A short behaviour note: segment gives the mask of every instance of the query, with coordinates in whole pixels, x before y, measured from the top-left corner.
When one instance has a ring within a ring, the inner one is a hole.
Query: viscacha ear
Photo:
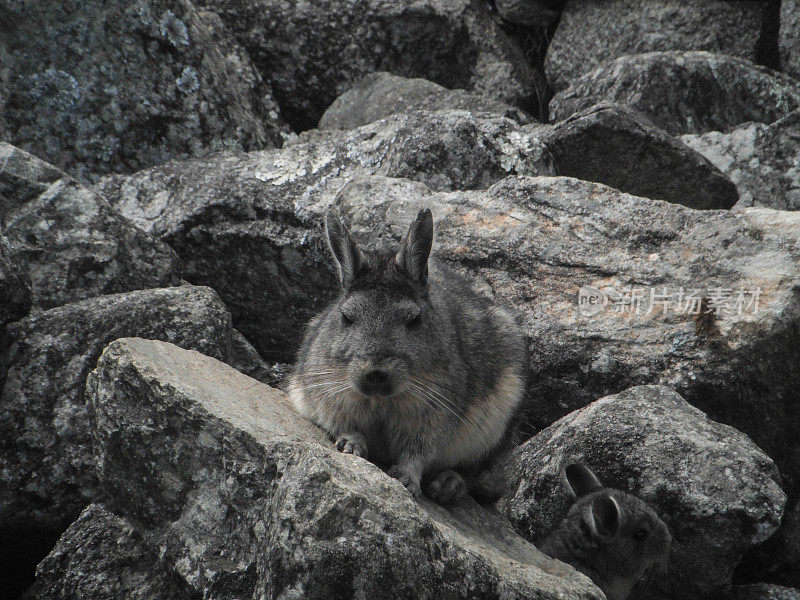
[[[327,241],[337,269],[337,274],[342,287],[347,287],[353,280],[361,264],[361,254],[350,234],[337,215],[330,209],[326,214],[325,223],[325,230]]]
[[[610,538],[616,536],[619,530],[621,519],[621,514],[619,506],[615,499],[606,493],[601,493],[591,502],[591,513],[594,523],[592,528],[597,535],[604,538]]]
[[[411,278],[423,286],[427,284],[428,278],[428,262],[432,246],[433,234],[433,223],[431,211],[427,208],[419,211],[415,221],[411,225],[396,258],[397,264],[404,268]]]
[[[589,467],[581,463],[574,463],[567,466],[565,470],[566,477],[572,491],[577,498],[589,493],[604,488],[599,479]]]

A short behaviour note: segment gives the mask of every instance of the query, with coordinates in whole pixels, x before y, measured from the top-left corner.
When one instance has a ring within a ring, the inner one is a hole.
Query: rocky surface
[[[7,551],[40,551],[43,557],[60,534],[98,494],[90,445],[90,430],[84,390],[86,377],[108,342],[122,336],[139,336],[165,340],[225,360],[229,359],[230,314],[211,289],[185,286],[158,290],[150,290],[95,298],[53,309],[29,317],[7,326],[2,360],[5,370],[0,417],[0,535],[10,547]]]
[[[759,58],[759,45],[769,8],[769,2],[710,0],[670,0],[655,2],[647,0],[568,0],[548,49],[545,67],[549,83],[556,90],[564,89],[581,76],[620,56],[659,51],[706,51],[739,57],[755,63]]]
[[[793,588],[788,588],[770,584],[754,584],[750,585],[733,586],[728,594],[723,597],[727,600],[800,600],[800,590]]]
[[[538,129],[534,132],[551,153],[556,173],[584,180],[600,182],[625,192],[649,198],[665,200],[698,209],[729,208],[738,201],[737,188],[719,169],[700,154],[654,125],[642,115],[623,106],[612,104],[600,104],[575,114],[548,130]]]
[[[795,500],[786,508],[780,529],[776,534],[759,547],[753,549],[742,563],[737,573],[739,581],[748,581],[755,582],[767,580],[800,589],[800,501]]]
[[[269,97],[253,86],[253,67],[231,58],[212,33],[188,0],[165,0],[64,2],[46,1],[33,3],[6,3],[2,17],[9,26],[4,36],[8,88],[0,105],[10,142],[43,158],[85,181],[109,172],[130,172],[177,157],[196,156],[224,150],[242,150],[279,146],[283,129]]]
[[[203,0],[200,5],[219,14],[249,51],[255,65],[271,84],[283,114],[296,131],[312,128],[335,98],[367,74],[376,71],[387,71],[407,77],[422,77],[449,88],[467,89],[538,114],[542,108],[544,81],[526,62],[522,52],[492,20],[484,3],[467,0],[420,0],[412,3],[371,0],[355,3],[348,0],[320,0],[313,2],[287,2],[280,0]]]
[[[781,0],[780,7],[780,24],[778,44],[780,57],[781,70],[799,79],[800,77],[800,0]]]
[[[408,115],[397,115],[348,132],[311,132],[309,141],[285,148],[220,159],[173,163],[129,177],[105,178],[96,188],[123,214],[145,230],[168,242],[184,260],[184,278],[198,285],[212,285],[232,310],[235,325],[268,361],[291,362],[299,334],[308,320],[330,296],[334,284],[326,250],[318,241],[313,219],[305,207],[334,194],[354,175],[375,173],[417,179],[439,189],[487,187],[510,173],[526,174],[553,173],[548,152],[530,140],[516,123],[502,117],[454,111],[431,113],[422,111]]]
[[[536,408],[527,419],[533,431],[601,396],[643,383],[669,384],[717,420],[740,427],[772,454],[793,486],[800,472],[794,449],[797,445],[797,369],[800,268],[800,221],[796,214],[751,208],[739,215],[723,211],[695,211],[681,206],[631,196],[601,185],[568,178],[507,178],[485,191],[435,192],[418,183],[378,176],[322,187],[265,186],[258,174],[270,172],[270,182],[291,179],[258,154],[213,170],[199,162],[174,166],[117,182],[115,206],[179,249],[195,282],[212,285],[232,308],[236,325],[268,360],[291,360],[305,322],[331,295],[335,281],[320,234],[320,216],[338,193],[338,204],[362,242],[397,242],[418,209],[429,205],[436,221],[436,254],[520,313],[531,344],[529,397]],[[581,286],[594,286],[608,304],[599,314],[583,316],[576,298]]]
[[[499,17],[503,22],[513,25],[540,28],[550,27],[559,21],[563,7],[563,0],[494,0],[494,7]]]
[[[408,113],[420,110],[432,111],[443,110],[461,110],[477,113],[491,113],[509,118],[523,125],[533,121],[532,117],[520,109],[461,89],[450,90],[425,79],[400,77],[386,72],[377,72],[367,76],[336,99],[323,114],[319,124],[319,129],[352,129],[398,113]]]
[[[45,309],[100,295],[146,288],[153,288],[177,285],[180,281],[180,260],[167,245],[138,229],[115,211],[100,197],[50,165],[11,145],[0,142],[0,186],[3,232],[10,244],[9,258],[26,270],[32,282],[32,300],[35,307]]]
[[[284,394],[259,383],[210,358],[163,343],[137,339],[113,341],[88,379],[88,397],[93,413],[93,440],[100,481],[114,500],[114,510],[139,524],[146,538],[159,540],[163,565],[179,576],[197,596],[220,598],[264,597],[341,598],[440,598],[601,598],[596,588],[569,567],[547,558],[514,534],[500,518],[466,499],[448,511],[427,501],[415,502],[402,485],[363,459],[337,452],[321,431],[293,413]]]
[[[780,477],[773,461],[745,435],[728,426],[713,422],[668,387],[640,386],[601,399],[546,428],[516,450],[509,462],[515,483],[497,505],[519,532],[532,541],[540,541],[552,531],[574,501],[563,473],[567,465],[578,460],[590,466],[607,486],[631,492],[649,503],[669,527],[673,540],[665,583],[658,595],[671,598],[708,597],[718,595],[729,585],[736,565],[748,549],[762,542],[778,529],[786,498],[779,485]]]
[[[27,315],[30,310],[32,302],[31,287],[31,282],[26,270],[19,265],[12,257],[12,251],[5,237],[0,236],[0,326],[4,326],[10,322],[17,320]]]
[[[796,110],[771,125],[760,123],[745,123],[726,133],[716,131],[703,134],[688,134],[681,137],[682,141],[704,156],[729,177],[737,186],[740,198],[738,206],[763,206],[783,210],[800,210],[800,110]]]
[[[643,54],[624,56],[605,64],[577,79],[567,88],[555,95],[550,104],[551,120],[559,121],[601,102],[613,102],[631,107],[643,113],[655,124],[673,135],[725,131],[748,121],[772,123],[800,107],[800,81],[739,58],[702,52],[653,52]]]
[[[159,563],[157,546],[145,540],[132,523],[111,513],[103,505],[93,504],[85,509],[77,520],[65,531],[52,551],[38,566],[36,584],[26,595],[26,600],[46,600],[90,598],[109,600],[151,600],[155,598],[189,600],[193,597],[175,575],[165,571]]]

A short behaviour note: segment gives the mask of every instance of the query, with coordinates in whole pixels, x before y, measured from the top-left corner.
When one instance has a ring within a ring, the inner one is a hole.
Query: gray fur
[[[512,318],[486,298],[476,294],[462,278],[429,260],[434,228],[430,210],[422,210],[396,252],[366,252],[356,246],[346,228],[332,212],[326,216],[326,232],[342,289],[337,299],[309,324],[288,388],[296,410],[327,431],[340,451],[366,457],[385,467],[414,494],[419,494],[423,485],[431,498],[446,503],[464,494],[474,477],[461,477],[466,472],[473,473],[497,451],[524,393],[525,342]]]
[[[671,537],[667,527],[650,506],[637,497],[619,490],[604,487],[595,474],[586,465],[574,464],[567,467],[566,474],[570,487],[578,497],[565,517],[540,547],[541,551],[571,565],[591,578],[610,600],[626,600],[637,585],[646,584],[645,577],[664,572],[671,542]]]

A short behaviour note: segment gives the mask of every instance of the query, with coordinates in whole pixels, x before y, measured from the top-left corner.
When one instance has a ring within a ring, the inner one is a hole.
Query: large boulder
[[[670,0],[655,2],[648,0],[568,0],[548,49],[545,68],[550,85],[557,91],[567,87],[578,78],[611,60],[627,55],[659,51],[704,51],[735,56],[754,62],[758,62],[760,38],[765,31],[765,21],[769,14],[770,2],[714,0]]]
[[[180,284],[180,260],[167,245],[137,228],[111,208],[105,200],[50,165],[11,145],[0,141],[0,162],[4,167],[0,174],[0,218],[10,246],[10,258],[21,265],[29,274],[32,284],[32,300],[35,307],[44,309],[100,295],[146,288],[162,287]]]
[[[523,125],[533,121],[532,117],[520,109],[501,102],[459,89],[451,90],[424,79],[403,77],[384,72],[377,72],[367,76],[336,99],[325,112],[319,122],[319,129],[352,129],[398,113],[408,113],[420,110],[432,111],[445,110],[462,110],[475,113],[491,113],[509,118]]]
[[[109,344],[87,381],[87,395],[93,411],[93,437],[99,477],[113,503],[114,512],[137,523],[147,538],[158,540],[164,566],[178,575],[198,597],[230,598],[306,598],[310,600],[336,598],[505,598],[580,599],[601,598],[598,589],[571,568],[548,558],[510,531],[506,522],[467,498],[447,510],[426,500],[415,501],[402,485],[362,458],[339,453],[320,430],[294,413],[283,393],[256,382],[213,359],[165,343],[138,339],[122,339]]]
[[[791,490],[800,480],[798,447],[800,374],[794,365],[800,360],[800,214],[751,207],[737,214],[726,211],[698,211],[674,204],[635,197],[599,184],[562,177],[508,177],[486,190],[434,192],[418,182],[374,176],[304,187],[314,162],[277,164],[260,153],[221,164],[185,163],[118,181],[114,204],[178,248],[194,278],[215,288],[232,308],[236,324],[267,360],[292,361],[305,323],[335,294],[336,281],[321,233],[322,214],[335,201],[362,243],[398,243],[419,208],[431,207],[436,225],[434,250],[438,257],[472,278],[478,286],[516,308],[531,343],[529,398],[534,407],[525,420],[534,431],[602,396],[642,383],[668,383],[714,419],[736,426],[752,436],[780,464]]]
[[[631,107],[643,113],[654,123],[672,135],[728,130],[748,120],[770,124],[800,107],[800,81],[737,57],[700,52],[653,52],[621,57],[605,64],[577,79],[567,88],[555,95],[550,104],[551,120],[559,121],[601,102],[613,102]]]
[[[554,174],[548,152],[529,138],[515,122],[495,115],[474,115],[461,111],[420,112],[407,115],[397,115],[348,132],[319,132],[302,136],[311,140],[280,149],[212,159],[172,163],[128,177],[117,176],[104,179],[96,187],[114,207],[145,230],[165,240],[184,259],[184,278],[196,284],[213,286],[232,310],[235,325],[269,361],[292,362],[300,330],[331,294],[334,279],[327,267],[327,252],[319,243],[307,241],[318,212],[304,207],[336,193],[353,175],[379,174],[417,179],[437,189],[485,188],[509,174]]]
[[[494,7],[501,21],[509,25],[529,28],[544,29],[557,23],[563,10],[564,0],[493,0]]]
[[[539,128],[534,131],[552,155],[556,174],[605,184],[631,194],[673,202],[700,209],[732,207],[738,200],[737,188],[719,169],[700,154],[654,125],[642,115],[626,107],[613,104],[600,104],[575,114],[547,130]]]
[[[211,289],[185,286],[99,297],[42,312],[7,326],[1,362],[6,369],[0,405],[0,536],[4,541],[4,554],[33,556],[33,564],[46,554],[58,537],[87,504],[98,497],[90,440],[89,420],[84,392],[86,378],[106,345],[117,337],[133,335],[165,340],[224,360],[228,359],[231,330],[230,313]],[[4,572],[4,580],[17,574]]]
[[[295,129],[303,130],[315,127],[326,108],[342,93],[370,72],[385,71],[408,77],[421,77],[449,88],[467,89],[539,114],[545,81],[529,67],[521,51],[492,20],[484,3],[470,0],[421,0],[413,3],[370,0],[355,2],[348,0],[317,0],[313,2],[287,2],[280,0],[203,0],[200,5],[219,14],[249,51],[257,68],[271,84],[284,116]]]
[[[0,235],[0,328],[8,323],[19,319],[27,315],[30,310],[32,302],[31,283],[26,270],[12,257],[13,253],[5,237]]]
[[[673,540],[665,585],[660,593],[669,598],[714,598],[730,584],[736,565],[747,550],[769,538],[779,527],[786,497],[779,486],[780,476],[772,460],[743,433],[711,420],[669,388],[658,386],[639,386],[599,400],[557,421],[514,451],[508,462],[513,486],[498,503],[499,511],[510,519],[516,530],[532,541],[541,542],[558,524],[574,501],[563,473],[567,465],[578,460],[590,466],[607,486],[628,491],[648,502],[669,527]]]
[[[800,210],[800,108],[770,125],[759,123],[745,123],[726,133],[716,131],[703,134],[688,134],[680,137],[683,142],[704,156],[729,177],[739,190],[739,206],[763,206],[784,210]]]
[[[778,40],[781,70],[800,80],[800,0],[782,0],[780,4],[780,19],[779,40]]]
[[[110,600],[152,600],[158,598],[173,600],[190,600],[192,596],[177,576],[165,570],[160,563],[157,546],[143,537],[128,520],[118,517],[99,504],[92,504],[85,509],[77,520],[64,532],[53,549],[37,568],[35,585],[25,594],[25,600],[75,600],[83,598]]]
[[[41,157],[82,180],[92,181],[101,173],[134,171],[177,157],[197,156],[226,149],[244,150],[281,146],[282,127],[267,87],[256,78],[252,65],[240,62],[243,53],[230,53],[231,43],[216,29],[211,31],[188,0],[167,0],[62,2],[45,0],[33,3],[19,2],[5,3],[2,17],[9,26],[4,29],[3,41],[7,86],[0,97],[0,113],[7,129],[4,139]]]
[[[757,548],[753,549],[741,564],[737,573],[740,581],[750,581],[754,582],[766,580],[794,587],[800,589],[800,501],[795,497],[791,506],[786,508],[780,530],[763,544]]]

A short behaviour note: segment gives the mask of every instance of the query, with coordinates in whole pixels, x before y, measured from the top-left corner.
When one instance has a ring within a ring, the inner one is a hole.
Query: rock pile
[[[286,2],[282,0],[94,0],[82,4],[48,1],[0,5],[0,540],[0,574],[10,597],[41,598],[602,598],[589,578],[536,550],[571,502],[563,472],[569,462],[584,461],[608,484],[646,499],[670,528],[673,541],[667,577],[649,591],[652,598],[794,599],[800,595],[800,227],[800,7],[794,1],[464,0]],[[361,244],[397,243],[419,208],[433,209],[436,257],[516,314],[529,343],[529,377],[518,445],[500,464],[511,484],[494,508],[467,499],[449,508],[411,498],[403,486],[366,460],[338,453],[322,432],[293,413],[279,387],[308,322],[336,292],[322,233],[323,214],[334,206]]]

